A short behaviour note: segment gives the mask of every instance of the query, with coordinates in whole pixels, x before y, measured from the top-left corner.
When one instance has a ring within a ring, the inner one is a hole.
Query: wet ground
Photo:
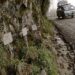
[[[75,48],[75,18],[62,19],[59,20],[55,18],[53,21],[55,25],[59,30],[61,34],[62,34],[66,41],[67,42],[72,46],[73,46],[74,50]]]
[[[55,53],[57,57],[57,63],[58,67],[59,75],[73,75],[73,61],[74,55],[70,46],[66,43],[65,42],[62,37],[63,36],[59,36],[61,35],[56,31],[55,38],[54,42],[53,40],[55,47],[55,51],[56,49]]]
[[[61,33],[55,37],[57,40],[57,46],[56,44],[57,53],[58,59],[57,57],[57,62],[59,66],[59,70],[60,74],[58,75],[75,75],[74,71],[75,73],[75,60],[74,62],[75,58],[75,18],[71,18],[69,17],[65,19],[57,19],[57,18],[56,14],[53,14],[53,11],[51,16],[49,16],[50,21],[51,19],[52,21],[53,22],[55,26],[58,31],[58,33]],[[62,37],[59,36],[62,35]],[[64,40],[61,39],[64,38]]]

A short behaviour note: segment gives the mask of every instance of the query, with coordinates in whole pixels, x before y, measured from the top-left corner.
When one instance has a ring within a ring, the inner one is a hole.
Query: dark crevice
[[[16,72],[15,65],[10,65],[6,67],[6,71],[7,75],[16,75]]]

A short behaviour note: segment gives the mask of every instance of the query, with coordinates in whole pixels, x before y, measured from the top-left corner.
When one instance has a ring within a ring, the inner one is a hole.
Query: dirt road
[[[67,19],[61,19],[61,20],[56,19],[56,17],[51,17],[51,19],[50,20],[52,20],[53,23],[53,22],[57,29],[58,29],[59,32],[62,36],[65,39],[66,43],[68,43],[71,46],[71,49],[67,49],[65,50],[65,53],[66,51],[70,51],[68,52],[69,53],[69,56],[68,56],[69,58],[68,59],[71,59],[69,60],[69,66],[71,66],[71,69],[73,70],[73,74],[71,74],[69,73],[69,74],[63,74],[63,75],[75,75],[75,18],[67,18]],[[66,66],[68,65],[68,63],[66,64],[66,63],[62,63]],[[62,70],[59,68],[61,72],[62,73]],[[62,61],[58,58],[59,59],[58,61]],[[72,62],[70,63],[70,61]],[[65,55],[62,55],[65,56]],[[63,58],[64,59],[64,58]],[[67,69],[66,70],[67,70]],[[63,71],[64,72],[64,71]],[[67,72],[67,71],[66,72]],[[62,75],[62,74],[61,75]]]
[[[57,19],[53,20],[56,26],[59,30],[65,39],[67,43],[68,42],[75,50],[75,18],[71,19],[65,19],[59,20]]]

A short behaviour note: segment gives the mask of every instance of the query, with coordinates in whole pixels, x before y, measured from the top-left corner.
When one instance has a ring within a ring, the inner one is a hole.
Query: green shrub
[[[44,47],[42,48],[41,48],[37,51],[39,51],[39,61],[43,67],[45,67],[47,70],[48,75],[57,75],[56,65],[55,60],[54,54]]]
[[[33,60],[33,61],[37,59],[38,57],[38,52],[36,48],[37,47],[30,46],[32,47],[28,47],[30,48],[28,49],[26,54],[26,58],[29,58]]]
[[[33,64],[32,69],[32,75],[39,75],[40,69],[40,67],[36,65]]]
[[[48,33],[51,35],[53,35],[53,26],[51,22],[46,18],[42,16],[41,19],[41,27],[43,31],[43,33],[49,34]]]
[[[7,57],[6,56],[7,54],[5,49],[3,45],[4,44],[0,44],[0,66],[3,67],[7,65],[8,61]]]
[[[37,55],[38,55],[38,59],[34,61],[32,66],[34,66],[32,67],[33,73],[32,73],[33,75],[39,75],[40,72],[42,67],[45,68],[48,75],[58,75],[57,70],[56,68],[58,67],[56,66],[56,61],[55,61],[56,60],[53,53],[51,52],[46,47],[42,47],[38,49],[37,51],[36,51],[36,48],[34,46],[33,49],[34,51],[32,53],[35,58],[34,53],[37,52]],[[38,51],[38,52],[37,51]]]

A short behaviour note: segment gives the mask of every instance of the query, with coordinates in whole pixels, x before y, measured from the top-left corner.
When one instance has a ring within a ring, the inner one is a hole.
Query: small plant
[[[34,55],[35,51],[37,53],[38,57],[37,59],[33,61],[32,66],[32,71],[33,69],[32,74],[35,75],[39,75],[41,71],[42,66],[44,68],[45,68],[48,75],[58,75],[56,67],[55,58],[53,53],[51,52],[45,47],[45,46],[40,48],[36,51],[36,49],[37,48],[33,47],[34,52],[33,50],[33,56],[36,57]]]
[[[33,64],[32,67],[32,75],[39,75],[40,73],[40,67],[36,65]]]
[[[29,59],[30,58],[32,62],[36,60],[38,57],[38,52],[36,48],[36,47],[31,46],[30,48],[29,46],[29,49],[26,54],[26,59]]]
[[[49,20],[46,20],[48,19],[42,16],[41,23],[42,23],[42,27],[43,33],[49,34],[48,33],[51,35],[53,35],[53,27],[52,22],[51,24]]]
[[[0,43],[0,66],[3,67],[7,65],[7,60],[5,50],[2,43],[1,45]]]

